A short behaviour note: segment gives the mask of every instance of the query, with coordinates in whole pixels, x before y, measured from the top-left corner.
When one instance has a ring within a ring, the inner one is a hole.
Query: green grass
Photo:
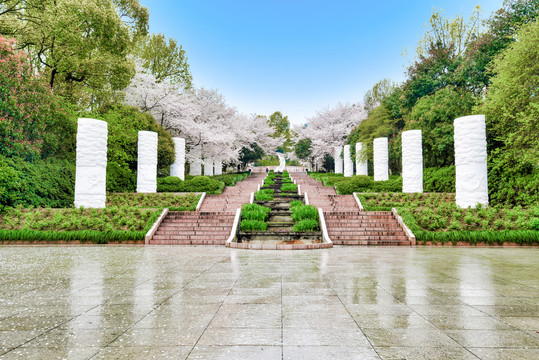
[[[299,221],[295,223],[293,227],[293,231],[297,232],[312,231],[318,231],[319,229],[319,224],[318,220],[310,219],[305,219]]]
[[[252,220],[265,221],[268,215],[271,211],[271,209],[257,204],[244,204],[242,207],[241,218],[245,220]]]
[[[291,215],[292,219],[296,222],[307,219],[310,219],[318,221],[318,217],[319,217],[317,208],[315,206],[311,205],[307,205],[301,204],[303,205],[298,205],[291,208]]]
[[[147,220],[136,220],[124,217],[120,218],[120,222],[115,224],[113,219],[107,223],[102,217],[98,217],[100,212],[107,210],[111,210],[114,212],[116,208],[111,209],[92,209],[88,210],[80,209],[72,209],[48,210],[56,213],[56,217],[53,216],[54,222],[60,221],[65,230],[47,229],[48,224],[47,219],[35,220],[36,211],[25,211],[24,222],[17,227],[12,221],[10,225],[11,229],[7,229],[3,226],[0,230],[0,241],[43,241],[47,242],[68,241],[77,241],[101,244],[111,242],[140,241],[144,240],[146,234],[162,212],[159,210],[150,210],[141,213]],[[73,216],[62,214],[62,210],[72,210],[83,213],[76,216],[80,221],[79,227],[88,227],[84,229],[70,230],[68,225],[70,221],[73,221]],[[91,211],[93,215],[89,217],[83,214],[88,211]],[[116,216],[122,216],[121,209]],[[3,225],[7,225],[5,216]],[[96,217],[94,210],[99,214]],[[124,230],[118,230],[118,227]],[[125,230],[126,226],[129,230]]]
[[[194,211],[201,195],[191,194],[180,194],[180,195],[169,193],[111,193],[107,195],[107,206],[123,206],[149,208],[174,208],[174,211]]]
[[[262,189],[262,190],[255,192],[255,200],[258,201],[270,201],[274,199],[273,193],[274,195],[274,190],[272,189]]]
[[[241,231],[266,231],[267,229],[267,223],[263,221],[255,220],[242,220],[240,224],[240,227]]]
[[[297,192],[297,184],[289,183],[283,183],[281,186],[281,191],[286,192]]]

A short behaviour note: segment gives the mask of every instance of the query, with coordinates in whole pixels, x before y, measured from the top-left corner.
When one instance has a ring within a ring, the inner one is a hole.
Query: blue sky
[[[294,0],[141,0],[150,9],[150,31],[175,38],[186,51],[196,87],[217,89],[225,96],[227,103],[245,114],[254,113],[268,115],[278,110],[289,116],[291,123],[302,124],[318,110],[344,102],[362,101],[364,93],[383,77],[399,82],[405,79],[405,67],[413,60],[417,43],[423,37],[424,27],[434,8],[443,8],[447,17],[460,15],[467,19],[477,4],[481,6],[483,19],[502,6],[503,0],[404,1]],[[405,48],[409,56],[401,56]]]

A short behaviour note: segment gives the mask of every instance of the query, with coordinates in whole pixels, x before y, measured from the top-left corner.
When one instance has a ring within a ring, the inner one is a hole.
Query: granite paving
[[[230,249],[222,246],[91,246],[87,247],[30,246],[26,247],[0,247],[0,359],[398,359],[539,359],[539,248],[336,247],[322,250],[268,251]]]

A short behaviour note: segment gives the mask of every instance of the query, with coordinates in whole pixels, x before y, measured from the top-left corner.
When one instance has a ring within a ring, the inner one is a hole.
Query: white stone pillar
[[[340,174],[343,173],[343,159],[341,155],[343,149],[342,146],[335,146],[334,149],[334,156],[335,168],[335,172],[336,174]]]
[[[222,161],[223,160],[215,158],[217,159],[214,159],[214,174],[217,175],[222,175],[222,170],[223,164],[222,166]]]
[[[454,137],[456,176],[456,205],[462,208],[475,207],[477,204],[488,205],[489,201],[488,194],[488,184],[487,161],[485,115],[473,115],[471,116],[461,117],[454,120]]]
[[[173,138],[175,145],[175,162],[171,165],[170,170],[170,175],[178,177],[183,180],[185,180],[185,139],[177,137]]]
[[[411,130],[402,132],[402,165],[403,193],[423,193],[423,167],[422,144],[422,135],[421,130]]]
[[[108,133],[107,126],[107,122],[93,119],[83,118],[78,119],[76,154],[76,172],[74,202],[75,207],[96,208],[104,208],[106,203],[106,177],[107,155],[107,139]]]
[[[204,161],[204,175],[207,176],[213,176],[214,174],[214,170],[213,166],[214,162],[213,158],[205,158]]]
[[[350,149],[350,145],[344,145],[344,176],[347,177],[352,177],[354,173],[353,168],[353,162],[351,158]]]
[[[190,151],[190,155],[192,160],[190,162],[190,175],[195,176],[200,176],[202,173],[202,167],[201,169],[202,162],[201,158],[202,154],[202,151],[200,146],[193,146]]]
[[[389,179],[388,166],[388,140],[387,136],[382,138],[377,138],[373,140],[373,149],[374,171],[374,181],[385,181]]]
[[[363,144],[361,142],[357,142],[356,145],[356,175],[368,175],[368,167],[367,160],[362,157],[361,153],[363,148]]]
[[[137,193],[155,193],[157,188],[157,171],[158,135],[156,132],[146,131],[138,131],[138,151],[137,174]]]

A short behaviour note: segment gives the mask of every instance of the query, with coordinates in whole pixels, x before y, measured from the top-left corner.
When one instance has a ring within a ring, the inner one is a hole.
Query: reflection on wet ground
[[[258,359],[539,359],[539,249],[395,248],[336,247],[326,250],[296,251],[256,251],[203,246],[156,247],[0,247],[0,359]]]

